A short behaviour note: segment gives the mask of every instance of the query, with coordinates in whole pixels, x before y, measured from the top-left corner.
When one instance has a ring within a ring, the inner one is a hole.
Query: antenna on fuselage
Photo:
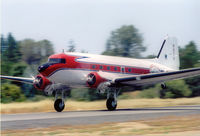
[[[168,37],[168,34],[164,39],[164,40],[161,47],[159,52],[157,56],[157,58],[159,58],[163,48]]]
[[[64,51],[66,50],[62,49],[62,53],[66,52]]]

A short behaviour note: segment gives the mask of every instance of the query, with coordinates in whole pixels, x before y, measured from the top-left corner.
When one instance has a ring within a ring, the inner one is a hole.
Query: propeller
[[[42,77],[40,76],[36,76],[38,77],[34,78],[33,84],[38,88],[41,88],[43,81]]]
[[[90,86],[91,85],[95,84],[96,80],[96,78],[94,74],[92,73],[90,73],[87,77],[87,82]]]

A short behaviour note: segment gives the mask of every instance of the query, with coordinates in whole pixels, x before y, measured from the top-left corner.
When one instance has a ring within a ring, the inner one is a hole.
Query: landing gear
[[[117,106],[117,98],[119,91],[119,89],[115,88],[110,88],[108,89],[107,98],[106,105],[108,110],[111,111],[116,110]]]
[[[161,83],[161,86],[162,90],[160,90],[159,95],[160,93],[160,98],[164,99],[165,97],[166,92],[166,88],[167,88],[165,83]]]
[[[167,88],[165,83],[161,83],[161,87],[162,89],[166,89]]]
[[[55,95],[54,109],[58,112],[62,112],[64,110],[65,106],[65,99],[67,96],[70,90],[70,88],[66,86],[63,86],[59,85],[56,90],[54,90],[52,94]]]
[[[65,106],[65,104],[63,100],[61,99],[56,99],[54,103],[54,109],[58,112],[62,112]]]
[[[111,111],[115,110],[117,106],[117,102],[114,98],[110,98],[108,99],[107,100],[106,105],[108,110]]]

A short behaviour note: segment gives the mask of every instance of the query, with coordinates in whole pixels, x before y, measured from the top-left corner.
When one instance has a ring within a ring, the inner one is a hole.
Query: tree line
[[[137,28],[136,28],[132,25],[125,25],[111,32],[109,39],[107,41],[106,45],[106,49],[102,54],[106,55],[119,56],[128,57],[141,58],[141,53],[145,51],[147,49],[146,48],[143,44],[143,39]],[[167,86],[167,88],[163,90],[161,89],[160,84],[149,86],[143,86],[141,89],[143,90],[141,94],[143,97],[147,97],[151,98],[156,97],[168,98],[189,97],[200,96],[200,76],[189,78],[182,80],[178,80],[166,82]],[[180,61],[180,69],[192,68],[196,67],[200,67],[200,51],[198,51],[197,46],[194,41],[190,41],[188,44],[183,47],[179,47]],[[153,58],[156,56],[152,55],[150,55],[145,58]]]
[[[20,76],[29,77],[37,74],[37,67],[41,64],[47,61],[48,56],[52,55],[55,52],[53,44],[48,40],[44,40],[36,41],[32,39],[25,39],[18,42],[10,32],[5,38],[1,35],[1,75]],[[146,57],[142,56],[142,52],[143,52],[147,49],[143,44],[143,38],[138,29],[131,25],[125,25],[111,32],[109,37],[107,41],[105,51],[101,54],[107,55],[128,57],[141,58],[152,58],[152,55]],[[180,80],[167,82],[167,89],[165,89],[164,94],[162,93],[162,97],[166,98],[189,97],[200,96],[200,76],[189,78],[184,80]],[[22,83],[18,83],[11,81],[1,80],[2,85],[1,88],[1,102],[23,101],[27,98],[34,98],[36,93],[41,95],[41,92],[35,90],[31,85],[27,85]],[[180,56],[180,68],[183,69],[187,68],[200,67],[200,51],[198,51],[196,43],[192,41],[186,45],[179,48]],[[94,90],[90,89],[75,89],[70,93],[70,97],[75,99],[82,100],[93,100],[107,98],[98,94]],[[146,86],[142,87],[141,96],[149,98],[158,97],[161,93],[154,93],[161,89],[159,83],[158,85]],[[75,52],[75,42],[71,39],[68,44],[68,51]],[[127,90],[125,88],[122,92]]]
[[[14,36],[10,33],[5,38],[2,34],[1,37],[1,74],[3,75],[16,76],[28,77],[35,76],[37,73],[37,68],[38,66],[46,61],[49,55],[52,55],[54,52],[53,44],[48,40],[44,40],[36,41],[32,39],[26,39],[19,41],[16,40]],[[35,90],[33,86],[31,85],[21,83],[12,81],[5,80],[1,80],[2,85],[1,88],[1,102],[19,101],[23,101],[27,98],[32,97],[41,92]]]

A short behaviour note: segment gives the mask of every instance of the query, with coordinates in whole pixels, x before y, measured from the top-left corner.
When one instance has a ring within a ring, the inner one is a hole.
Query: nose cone
[[[38,67],[38,72],[42,72],[46,70],[50,65],[47,63],[45,64],[44,64]]]

